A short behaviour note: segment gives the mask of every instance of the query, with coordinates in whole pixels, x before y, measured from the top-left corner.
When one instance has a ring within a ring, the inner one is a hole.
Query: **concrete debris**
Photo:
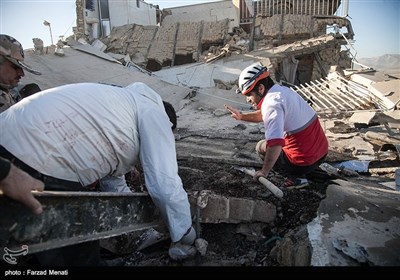
[[[33,38],[32,40],[34,44],[34,52],[36,55],[40,55],[44,54],[44,47],[43,40],[39,38]]]
[[[213,193],[212,192],[208,190],[201,190],[203,191],[195,192],[194,191],[193,196],[196,197],[196,205],[203,209],[207,206],[209,196]]]
[[[346,165],[341,163],[337,164],[336,163],[336,167],[333,166],[328,164],[329,163],[324,163],[320,165],[320,168],[329,174],[334,176],[341,177],[341,175],[352,177],[358,177],[359,175],[360,174],[355,171],[354,171],[350,168],[345,167]]]
[[[312,249],[311,266],[357,266],[361,265],[384,266],[398,266],[400,262],[400,239],[399,235],[400,229],[400,210],[398,206],[400,202],[400,193],[375,187],[366,186],[338,180],[338,185],[330,185],[327,190],[327,197],[322,201],[318,210],[318,216],[307,226]]]
[[[368,140],[374,140],[385,143],[392,144],[400,144],[400,134],[397,135],[399,136],[391,136],[375,132],[371,131],[369,131],[365,133],[365,138]]]
[[[271,252],[272,257],[282,266],[309,266],[311,258],[311,252],[312,250],[308,238],[307,229],[303,225],[299,230],[295,231],[290,231],[286,234],[284,238],[277,241],[274,247]]]
[[[368,171],[368,166],[370,162],[368,161],[350,160],[352,161],[344,161],[336,164],[335,167],[339,168],[340,169],[346,169],[352,171],[363,173],[369,172]]]
[[[210,63],[214,61],[223,57],[227,57],[231,55],[234,52],[236,52],[236,54],[244,53],[248,51],[248,48],[239,47],[234,45],[226,44],[224,47],[220,48],[217,50],[213,50],[210,48],[209,52],[205,58],[204,59],[206,63]],[[217,52],[219,54],[214,54]]]
[[[201,256],[205,256],[207,252],[208,242],[205,240],[201,238],[199,238],[195,240],[195,246],[197,250],[200,254]]]
[[[376,112],[356,112],[350,117],[348,121],[352,123],[360,123],[368,125],[370,125],[376,114]]]

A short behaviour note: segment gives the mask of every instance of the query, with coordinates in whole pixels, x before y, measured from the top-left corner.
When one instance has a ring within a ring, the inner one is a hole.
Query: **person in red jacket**
[[[270,76],[267,68],[260,63],[254,63],[243,70],[239,77],[239,87],[237,91],[246,97],[247,101],[253,106],[256,111],[246,113],[242,113],[238,110],[225,104],[225,108],[230,111],[234,119],[253,122],[263,122],[265,130],[265,139],[259,141],[256,147],[256,151],[264,160],[262,168],[255,172],[254,179],[262,176],[267,177],[272,168],[276,165],[285,169],[292,176],[285,183],[286,186],[308,184],[305,175],[310,173],[320,165],[326,157],[328,152],[328,141],[320,124],[317,114],[301,96],[291,89],[274,83]]]

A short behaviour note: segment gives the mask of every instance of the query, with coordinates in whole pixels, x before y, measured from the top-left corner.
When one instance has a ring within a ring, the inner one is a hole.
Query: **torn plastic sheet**
[[[344,168],[349,169],[354,171],[363,173],[364,172],[368,172],[369,165],[370,161],[351,160],[350,161],[346,161],[339,163],[333,164],[333,166],[340,169],[340,168]]]

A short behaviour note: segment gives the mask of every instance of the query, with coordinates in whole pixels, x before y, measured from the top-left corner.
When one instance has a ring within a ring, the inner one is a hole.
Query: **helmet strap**
[[[265,89],[266,89],[265,86],[262,84],[259,84],[257,88],[256,93],[260,98],[262,98],[266,95],[267,91]],[[263,85],[264,87],[264,93],[262,94],[260,93],[260,89],[261,85]]]

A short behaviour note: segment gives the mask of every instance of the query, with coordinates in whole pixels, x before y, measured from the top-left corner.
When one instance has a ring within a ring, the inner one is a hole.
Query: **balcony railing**
[[[268,17],[279,14],[306,15],[327,16],[334,15],[342,17],[346,17],[348,13],[348,0],[256,0],[258,1],[241,0],[240,5],[240,22],[243,24],[252,22],[253,16],[260,15],[264,17]]]

